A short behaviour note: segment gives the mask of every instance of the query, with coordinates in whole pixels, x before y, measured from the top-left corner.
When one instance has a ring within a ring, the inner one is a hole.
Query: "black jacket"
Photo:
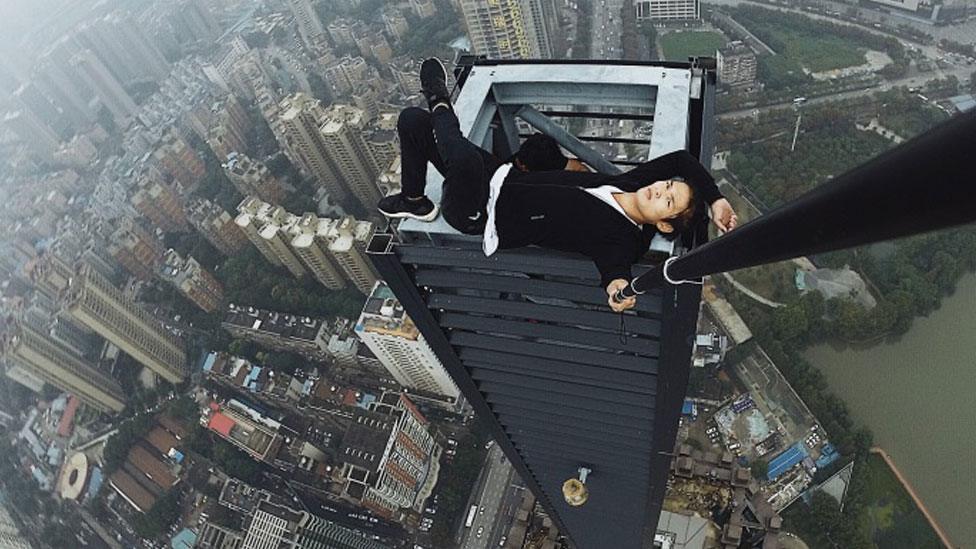
[[[601,275],[601,283],[604,287],[615,279],[631,279],[631,265],[640,259],[647,250],[656,230],[653,225],[636,226],[611,206],[582,189],[612,185],[626,192],[632,192],[656,181],[680,176],[694,188],[697,202],[709,204],[722,197],[711,175],[690,153],[682,149],[642,164],[627,172],[616,175],[567,171],[523,172],[512,169],[506,179],[495,205],[495,224],[499,239],[499,248],[513,248],[531,245],[585,254],[594,261]]]

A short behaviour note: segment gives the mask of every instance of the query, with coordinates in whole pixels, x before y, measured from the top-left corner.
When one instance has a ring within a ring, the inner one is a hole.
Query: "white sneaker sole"
[[[381,214],[389,218],[406,218],[413,219],[425,222],[430,222],[437,218],[439,211],[439,207],[435,204],[431,212],[423,216],[407,212],[400,212],[390,213],[379,209]]]

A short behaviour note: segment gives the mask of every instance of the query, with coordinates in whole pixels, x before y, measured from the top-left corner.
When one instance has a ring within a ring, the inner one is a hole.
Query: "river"
[[[954,543],[968,549],[976,548],[976,275],[968,274],[959,282],[955,294],[943,300],[942,306],[928,317],[916,319],[911,328],[899,341],[862,350],[838,349],[825,345],[812,348],[805,355],[825,374],[831,389],[846,401],[855,419],[873,430],[875,443],[887,450]]]

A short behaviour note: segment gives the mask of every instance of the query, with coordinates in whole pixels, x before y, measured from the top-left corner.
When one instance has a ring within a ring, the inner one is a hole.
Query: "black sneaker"
[[[438,103],[444,102],[450,105],[450,93],[446,85],[447,79],[447,73],[445,68],[440,60],[436,58],[428,58],[421,64],[420,74],[421,90],[427,101],[428,105],[431,109]]]
[[[401,192],[384,197],[378,204],[378,209],[385,216],[391,218],[411,218],[426,222],[434,221],[438,214],[438,207],[434,204],[425,196],[417,200],[409,200]]]

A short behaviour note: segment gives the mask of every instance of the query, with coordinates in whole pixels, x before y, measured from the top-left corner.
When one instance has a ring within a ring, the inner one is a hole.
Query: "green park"
[[[707,31],[685,31],[681,32],[672,32],[662,35],[659,41],[663,54],[664,59],[672,61],[684,61],[691,56],[715,56],[716,50],[726,45],[727,41],[723,35],[717,32]]]

